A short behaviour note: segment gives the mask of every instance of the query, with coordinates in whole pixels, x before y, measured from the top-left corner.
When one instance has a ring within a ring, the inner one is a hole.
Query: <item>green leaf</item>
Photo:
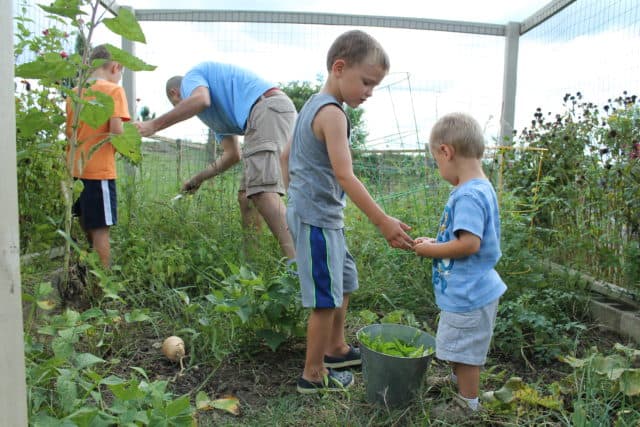
[[[627,369],[621,374],[619,381],[619,386],[621,391],[627,396],[636,396],[640,395],[640,369]]]
[[[142,310],[140,309],[135,309],[131,312],[125,314],[125,320],[127,323],[138,322],[148,321],[152,319]]]
[[[70,412],[74,406],[77,398],[77,385],[75,379],[67,372],[62,372],[56,381],[56,391],[58,402],[65,412]]]
[[[43,10],[49,13],[73,19],[79,15],[85,15],[87,14],[80,9],[81,0],[56,0],[49,6],[37,5]]]
[[[103,23],[113,32],[124,37],[129,40],[143,43],[147,42],[140,26],[131,10],[127,8],[119,8],[118,15],[114,18],[107,18],[103,19]]]
[[[80,426],[88,426],[93,425],[93,421],[99,412],[97,408],[84,407],[77,410],[65,418],[72,421],[77,425]]]
[[[96,318],[103,317],[104,315],[103,311],[100,308],[94,307],[91,308],[81,313],[81,320],[86,322],[87,321],[91,319]]]
[[[102,359],[90,353],[81,353],[77,354],[75,358],[76,366],[79,369],[83,369],[92,365],[106,362]]]
[[[358,315],[365,323],[370,324],[376,323],[378,319],[378,316],[370,310],[365,309],[358,312]]]
[[[46,53],[33,61],[18,65],[15,69],[15,76],[30,79],[47,79],[55,81],[61,80],[67,78],[75,78],[77,71],[76,66],[71,62],[64,59],[57,53]]]
[[[56,305],[55,301],[49,299],[45,299],[43,300],[38,300],[37,303],[38,307],[43,310],[47,311],[51,310],[56,307]]]
[[[514,400],[516,391],[523,389],[525,385],[523,381],[520,377],[512,377],[507,381],[503,387],[497,390],[493,393],[494,397],[498,399],[501,403],[509,403]]]
[[[116,398],[126,401],[133,400],[137,400],[145,397],[146,393],[137,386],[137,384],[131,384],[127,385],[126,383],[122,384],[108,385],[109,388]]]
[[[100,384],[109,386],[111,385],[115,385],[122,384],[126,381],[121,378],[114,375],[111,375],[107,377],[100,381]]]
[[[231,413],[235,415],[239,415],[239,400],[234,397],[221,398],[223,399],[210,400],[208,396],[205,392],[199,391],[196,396],[196,408],[201,411],[215,409],[220,409]]]
[[[185,411],[189,410],[190,406],[190,402],[188,396],[183,396],[179,398],[172,401],[167,405],[166,410],[166,414],[170,417],[176,417],[181,414]]]
[[[287,335],[276,331],[268,330],[260,330],[256,332],[257,336],[265,340],[265,341],[268,346],[272,351],[276,351],[279,346],[287,339]]]
[[[114,108],[114,103],[113,98],[104,92],[94,91],[87,89],[84,95],[88,98],[82,101],[82,108],[80,112],[80,120],[86,123],[91,127],[95,129],[105,124],[110,119],[113,114]],[[85,141],[78,141],[81,143]]]
[[[234,397],[225,397],[227,398],[222,398],[214,400],[210,402],[212,407],[216,409],[220,409],[235,415],[239,415],[239,399]]]
[[[64,338],[58,337],[52,340],[52,348],[56,357],[63,359],[69,358],[74,352],[74,348],[72,342]]]
[[[142,159],[141,148],[141,138],[136,127],[129,123],[124,123],[123,127],[124,129],[123,133],[118,135],[113,135],[111,138],[111,142],[115,149],[132,163],[136,165],[140,163]]]
[[[22,137],[31,137],[37,132],[42,129],[42,124],[48,120],[48,116],[44,112],[38,111],[31,111],[24,116],[16,120],[16,125],[17,129]]]
[[[114,46],[110,44],[106,44],[105,46],[112,56],[112,60],[117,62],[121,64],[125,67],[133,71],[152,71],[156,69],[156,66],[148,64],[136,57],[125,51]]]

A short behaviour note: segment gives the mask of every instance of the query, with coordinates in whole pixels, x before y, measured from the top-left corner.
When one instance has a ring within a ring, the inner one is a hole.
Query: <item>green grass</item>
[[[277,243],[266,229],[251,237],[256,247],[248,256],[244,250],[237,199],[238,168],[203,185],[196,194],[172,203],[181,181],[204,166],[204,158],[194,150],[185,152],[179,176],[174,153],[149,152],[133,185],[126,182],[124,167],[120,173],[120,221],[112,234],[115,267],[106,277],[124,286],[121,303],[95,301],[98,306],[124,314],[143,308],[150,320],[128,328],[104,327],[104,345],[87,348],[84,341],[78,342],[78,351],[90,349],[109,362],[100,373],[126,376],[136,373],[133,367],[143,368],[151,381],[174,378],[169,389],[177,395],[188,394],[193,405],[196,391],[203,390],[215,399],[226,393],[239,397],[242,415],[238,417],[217,410],[198,412],[199,425],[285,426],[294,425],[412,426],[447,425],[429,416],[433,408],[451,398],[451,391],[430,395],[425,388],[407,408],[391,409],[368,403],[361,372],[356,370],[356,385],[346,393],[306,397],[295,393],[295,381],[303,369],[304,339],[295,327],[304,329],[305,313],[299,309],[294,290],[270,295],[267,288],[285,274]],[[586,322],[585,305],[576,305],[574,298],[553,298],[553,292],[543,293],[544,288],[579,296],[584,291],[576,284],[540,270],[528,242],[530,235],[527,218],[517,211],[518,201],[506,194],[502,197],[504,254],[498,269],[510,288],[502,301],[520,317],[501,320],[506,324],[534,329],[521,334],[507,334],[509,341],[495,341],[483,379],[483,389],[499,389],[509,377],[520,376],[541,395],[553,394],[553,383],[571,374],[571,369],[553,360],[533,357],[526,351],[562,343],[561,352],[579,356],[602,338],[589,324],[579,340],[555,322],[565,321]],[[430,261],[389,247],[374,226],[350,203],[346,212],[346,234],[349,247],[358,264],[360,288],[353,296],[347,322],[349,341],[355,342],[355,332],[368,323],[357,314],[364,309],[380,317],[401,311],[401,321],[433,332],[437,326],[438,311],[433,298]],[[387,212],[412,226],[411,236],[433,236],[450,187],[438,177],[436,170],[390,175],[367,174],[370,190]],[[618,425],[636,425],[640,417],[636,400],[598,389],[595,382],[583,382],[563,397],[563,410],[555,411],[521,403],[491,413],[485,425],[574,425],[578,408],[599,408],[618,420]],[[175,333],[183,337],[187,345],[186,374],[177,379],[178,367],[166,364],[151,344]],[[268,349],[259,331],[273,326],[272,318],[289,319],[288,338],[275,353]],[[47,278],[51,265],[31,265],[25,276],[27,293]],[[588,410],[584,425],[613,425],[594,410]],[[446,372],[442,365],[432,365],[431,373]],[[535,329],[544,317],[544,329]]]

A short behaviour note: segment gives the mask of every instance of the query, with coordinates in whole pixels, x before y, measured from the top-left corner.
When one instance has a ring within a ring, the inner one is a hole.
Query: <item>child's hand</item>
[[[427,237],[420,237],[415,239],[413,247],[415,253],[420,256],[427,257],[431,257],[431,253],[430,249],[437,244],[437,240],[433,238]]]
[[[385,238],[391,247],[401,249],[410,250],[413,246],[413,239],[405,232],[412,228],[397,219],[387,215],[383,221],[378,226],[381,233]]]

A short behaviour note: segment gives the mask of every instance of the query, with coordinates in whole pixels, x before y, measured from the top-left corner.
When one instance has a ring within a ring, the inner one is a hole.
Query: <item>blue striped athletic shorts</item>
[[[293,209],[287,208],[287,222],[295,244],[297,269],[300,282],[303,308],[337,308],[342,306],[343,294],[349,294],[358,289],[358,276],[355,262],[348,250],[345,239],[344,229],[331,229],[318,227],[303,223]]]
[[[79,197],[75,202],[73,208],[74,215],[78,216],[83,229],[88,230],[112,226],[117,223],[117,199],[115,179],[103,180],[81,179],[84,185],[84,187]]]

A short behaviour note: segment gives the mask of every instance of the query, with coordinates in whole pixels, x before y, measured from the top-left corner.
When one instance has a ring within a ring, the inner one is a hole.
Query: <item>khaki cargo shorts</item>
[[[252,108],[247,123],[242,151],[243,173],[239,190],[245,191],[247,197],[263,192],[272,192],[284,195],[285,191],[280,163],[280,156],[283,149],[290,139],[297,114],[293,103],[285,93],[279,90],[270,90],[260,97]]]

